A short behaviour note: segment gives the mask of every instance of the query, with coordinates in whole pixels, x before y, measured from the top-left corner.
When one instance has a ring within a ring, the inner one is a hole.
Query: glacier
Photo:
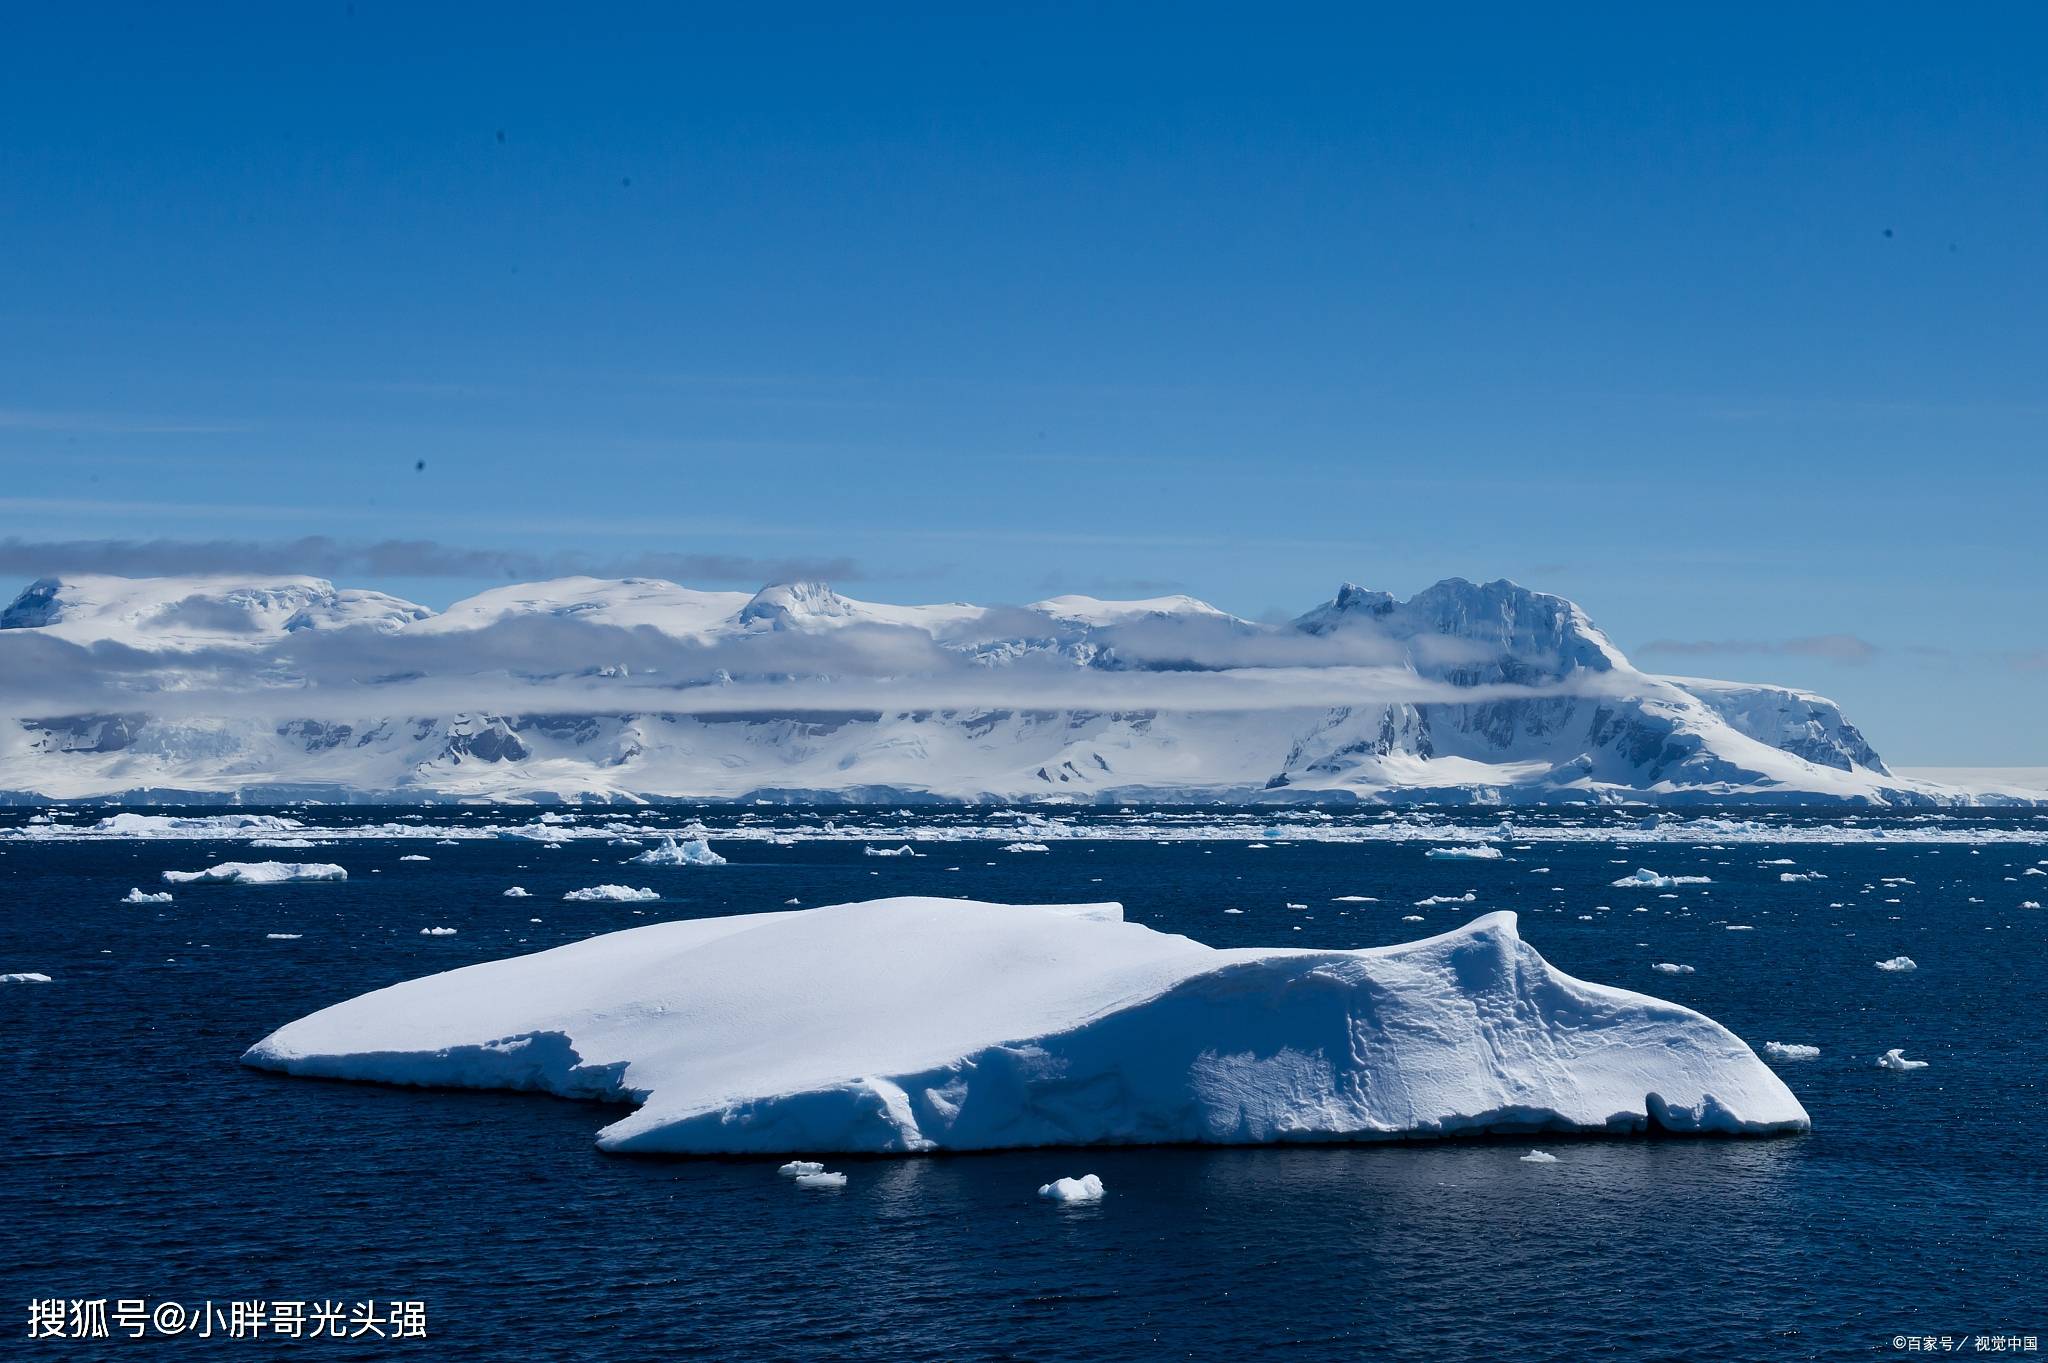
[[[1367,950],[1220,949],[1125,921],[1116,903],[1036,907],[929,898],[896,898],[810,909],[664,922],[395,984],[283,1025],[246,1051],[244,1063],[296,1075],[416,1085],[529,1090],[637,1105],[598,1134],[600,1148],[619,1153],[807,1155],[1182,1142],[1229,1144],[1368,1140],[1527,1132],[1764,1134],[1808,1129],[1808,1114],[1781,1080],[1738,1038],[1692,1009],[1559,973],[1520,937],[1513,913],[1490,913],[1439,937]]]
[[[854,600],[815,582],[711,593],[653,579],[572,578],[493,589],[437,612],[381,593],[338,588],[322,580],[63,576],[36,581],[0,614],[0,797],[17,802],[116,797],[132,803],[423,801],[1127,802],[1832,804],[1927,807],[2026,797],[1977,794],[1896,774],[1832,701],[1794,688],[1656,675],[1637,670],[1576,603],[1509,582],[1442,581],[1406,600],[1353,585],[1284,625],[1247,621],[1185,596],[1120,602],[1066,595],[1025,606],[895,605]]]

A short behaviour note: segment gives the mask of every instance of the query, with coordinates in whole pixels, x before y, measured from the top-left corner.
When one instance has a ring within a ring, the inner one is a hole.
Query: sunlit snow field
[[[574,811],[333,809],[261,811],[301,821],[232,837],[154,821],[90,830],[109,810],[0,814],[0,971],[51,978],[0,984],[0,1153],[13,1223],[0,1263],[17,1310],[31,1297],[426,1299],[434,1357],[728,1356],[1130,1358],[1168,1355],[1423,1358],[1853,1357],[1888,1351],[1894,1334],[2048,1333],[2048,1160],[2040,1132],[2048,1031],[2048,892],[2048,820],[2030,812],[1640,816],[1581,811],[1289,813],[1157,809],[1126,814],[692,809]],[[593,1133],[619,1113],[542,1096],[405,1090],[284,1078],[238,1065],[242,1049],[293,1017],[398,980],[655,921],[872,898],[893,893],[1029,902],[1120,900],[1132,920],[1220,945],[1367,947],[1436,933],[1490,909],[1518,910],[1524,936],[1562,970],[1699,1007],[1749,1042],[1819,1047],[1818,1058],[1771,1060],[1813,1115],[1811,1135],[1771,1140],[1536,1141],[1556,1162],[1524,1162],[1532,1141],[1308,1148],[1051,1151],[833,1163],[844,1189],[799,1188],[769,1161],[660,1161],[599,1155]],[[161,873],[264,860],[341,864],[344,882],[165,885]],[[626,865],[659,828],[706,834],[725,865]],[[1089,1173],[1104,1180],[1103,1201],[1056,1206],[1035,1196],[1048,1180]],[[608,883],[656,891],[658,899],[565,902],[564,893]],[[1893,1047],[1928,1067],[1900,1073],[1876,1064]],[[187,1355],[253,1347],[185,1341]],[[1427,854],[1482,845],[1500,857]],[[132,887],[173,901],[121,903]]]

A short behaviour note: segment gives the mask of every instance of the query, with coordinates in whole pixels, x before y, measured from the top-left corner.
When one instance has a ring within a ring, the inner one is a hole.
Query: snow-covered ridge
[[[618,1152],[800,1154],[1192,1141],[1237,1144],[1544,1131],[1759,1133],[1805,1130],[1809,1117],[1780,1079],[1726,1029],[1680,1005],[1563,976],[1518,936],[1514,914],[1491,913],[1453,932],[1401,946],[1352,951],[1216,948],[1123,921],[1116,905],[1033,907],[907,897],[800,911],[662,923],[383,988],[286,1025],[248,1050],[246,1063],[296,1074],[410,1084],[522,1089],[636,1101],[639,1110],[601,1131],[599,1145]]]
[[[250,797],[721,799],[1176,801],[1711,802],[1967,803],[1978,796],[1894,775],[1831,701],[1789,688],[1658,677],[1636,670],[1575,603],[1508,582],[1443,581],[1406,600],[1352,585],[1287,625],[1254,624],[1185,596],[1121,602],[1066,595],[1021,608],[860,602],[819,583],[778,584],[754,594],[698,591],[660,580],[572,578],[493,589],[441,611],[304,577],[266,580],[63,577],[34,583],[0,618],[0,793],[47,798],[185,799],[236,790]]]

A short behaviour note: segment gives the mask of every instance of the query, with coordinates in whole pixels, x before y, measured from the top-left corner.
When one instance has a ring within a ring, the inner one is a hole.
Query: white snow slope
[[[696,591],[659,580],[574,578],[494,589],[437,613],[379,593],[338,590],[324,581],[67,577],[37,581],[0,615],[0,797],[18,799],[491,799],[1174,800],[1529,802],[1839,802],[1897,806],[2026,800],[2015,792],[1970,792],[1894,775],[1830,700],[1789,688],[1653,676],[1636,670],[1573,602],[1504,582],[1443,581],[1405,601],[1350,585],[1288,625],[1254,624],[1184,596],[1117,603],[1067,595],[1023,608],[862,603],[810,582],[745,593]]]
[[[898,1152],[1186,1141],[1237,1144],[1545,1131],[1770,1133],[1807,1128],[1803,1106],[1746,1045],[1711,1020],[1675,1004],[1563,976],[1518,937],[1514,914],[1492,913],[1445,935],[1399,946],[1351,951],[1216,948],[1126,922],[1117,904],[1047,907],[900,897],[810,910],[662,923],[398,984],[328,1008],[281,1028],[245,1053],[246,1063],[296,1074],[409,1084],[538,1090],[573,1097],[634,1100],[639,1110],[600,1132],[599,1146],[617,1152],[744,1153]]]

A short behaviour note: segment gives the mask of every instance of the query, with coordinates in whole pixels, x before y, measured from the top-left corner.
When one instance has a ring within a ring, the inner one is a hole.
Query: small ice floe
[[[1306,910],[1309,906],[1305,903],[1289,902],[1284,903],[1285,908],[1292,910]]]
[[[173,895],[169,892],[145,892],[133,886],[120,902],[125,904],[168,903],[173,901]]]
[[[793,1181],[799,1187],[817,1189],[842,1189],[847,1186],[848,1178],[844,1172],[814,1171],[795,1175]]]
[[[9,983],[51,983],[53,978],[46,974],[38,972],[15,972],[0,974],[0,984]]]
[[[1712,883],[1710,876],[1663,875],[1644,868],[1639,868],[1634,872],[1611,883],[1616,887],[1627,888],[1644,887],[1661,888]]]
[[[348,873],[340,865],[321,863],[245,862],[223,862],[197,871],[164,871],[161,878],[168,883],[227,883],[245,885],[266,885],[298,882],[345,881]]]
[[[1792,866],[1797,864],[1793,858],[1778,858],[1757,863],[1761,867],[1784,866]]]
[[[1268,850],[1269,844],[1262,842],[1253,842],[1247,844],[1247,850]]]
[[[1104,1197],[1105,1187],[1098,1175],[1088,1174],[1079,1178],[1063,1177],[1041,1186],[1038,1190],[1038,1197],[1062,1203],[1083,1203],[1100,1201]]]
[[[1557,1157],[1544,1151],[1533,1149],[1523,1156],[1519,1157],[1519,1162],[1538,1164],[1558,1163]]]
[[[1415,902],[1416,907],[1428,907],[1451,904],[1469,903],[1476,902],[1476,892],[1469,891],[1461,896],[1431,896]]]
[[[1334,897],[1331,902],[1344,903],[1376,903],[1380,901],[1373,897],[1354,894]]]
[[[1754,925],[1744,924],[1725,924],[1723,930],[1732,931],[1754,931]]]
[[[2022,909],[2040,909],[2042,906],[2039,901],[2027,900],[2021,902],[2018,907]]]
[[[1818,1047],[1810,1045],[1781,1043],[1773,1041],[1764,1043],[1765,1053],[1773,1059],[1788,1060],[1800,1060],[1817,1058],[1821,1052]]]
[[[1695,973],[1695,967],[1689,964],[1660,962],[1652,964],[1652,969],[1658,972],[1673,975],[1691,975]]]
[[[520,898],[529,897],[529,892],[524,887],[515,885],[504,891],[502,897]]]
[[[1877,969],[1888,972],[1904,972],[1916,970],[1918,965],[1911,957],[1901,955],[1892,958],[1874,963]]]
[[[1778,878],[1781,883],[1795,883],[1822,880],[1829,878],[1823,873],[1812,871],[1806,872],[1785,872],[1780,874]]]
[[[300,940],[304,934],[295,933],[271,932],[265,934],[266,940]]]
[[[1875,1062],[1879,1067],[1898,1072],[1905,1072],[1928,1067],[1930,1062],[1910,1059],[1904,1056],[1901,1048],[1891,1048]]]
[[[1452,860],[1500,860],[1503,855],[1500,849],[1491,845],[1479,844],[1480,845],[1433,847],[1427,851],[1426,856],[1431,859]]]
[[[1421,915],[1415,915],[1411,914],[1402,916],[1401,922],[1422,922],[1427,920]]]
[[[824,1173],[824,1164],[815,1161],[793,1160],[779,1166],[778,1171],[781,1175],[793,1178],[808,1174]]]
[[[680,842],[671,836],[665,836],[662,845],[646,850],[631,858],[630,863],[636,864],[681,866],[685,865],[714,866],[726,864],[726,859],[712,849],[705,838],[699,837]]]
[[[570,891],[562,896],[565,901],[582,902],[644,902],[660,899],[659,893],[650,888],[638,888],[615,884],[602,884]]]
[[[320,845],[314,841],[300,837],[291,838],[258,838],[250,840],[248,846],[271,849],[303,850]]]
[[[1242,915],[1245,911],[1240,908],[1233,907],[1224,909],[1222,913],[1233,915]]]
[[[1047,844],[1036,842],[1013,842],[1005,844],[1003,851],[1014,853],[1045,853],[1050,851]]]
[[[429,856],[421,854],[408,854],[400,857],[399,862],[428,862],[432,859]]]
[[[451,927],[439,926],[422,928],[419,934],[436,937],[441,937],[457,935],[458,930]]]
[[[892,848],[881,848],[870,845],[863,848],[864,855],[872,857],[920,857],[925,855],[916,851],[907,844]]]

